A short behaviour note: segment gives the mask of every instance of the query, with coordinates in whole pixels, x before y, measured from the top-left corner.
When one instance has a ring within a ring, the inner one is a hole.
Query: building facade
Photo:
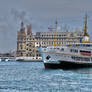
[[[77,43],[81,42],[81,41],[83,37],[83,32],[82,32],[78,30],[74,32],[57,32],[57,36],[55,32],[37,32],[35,37],[36,39],[36,46],[38,47],[42,46],[40,47],[54,46],[55,42],[56,42],[57,46],[63,46],[70,43]]]

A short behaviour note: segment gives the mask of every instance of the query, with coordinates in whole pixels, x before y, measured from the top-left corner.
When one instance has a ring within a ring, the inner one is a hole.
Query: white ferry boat
[[[90,41],[89,34],[88,36],[87,29],[87,15],[85,18],[85,23],[84,36],[82,42],[83,43],[77,43],[69,44],[65,46],[55,46],[44,48],[40,48],[40,50],[44,64],[45,68],[54,68],[52,69],[61,68],[66,69],[73,68],[77,68],[88,67],[92,67],[92,43]]]
[[[36,61],[37,62],[41,62],[42,61],[42,57],[16,57],[16,61],[19,61],[23,62],[27,61],[28,62],[32,62]]]

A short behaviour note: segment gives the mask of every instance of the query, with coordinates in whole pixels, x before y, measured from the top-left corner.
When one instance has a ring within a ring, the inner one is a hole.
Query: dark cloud
[[[14,9],[11,9],[11,13],[14,17],[16,21],[16,19],[24,20],[25,16],[26,16],[26,12],[25,11],[21,11],[21,12]]]
[[[28,21],[27,18],[27,12],[22,10],[12,9],[11,10],[11,16],[13,16],[14,20],[17,21],[21,20],[22,21]]]

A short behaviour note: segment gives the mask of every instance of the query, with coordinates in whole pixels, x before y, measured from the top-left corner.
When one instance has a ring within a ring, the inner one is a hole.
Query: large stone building
[[[26,25],[28,26],[24,27],[24,23],[22,21],[21,25],[21,29],[18,31],[17,36],[18,34],[17,39],[17,57],[34,57],[32,58],[38,59],[40,56],[40,54],[37,48],[41,47],[54,46],[56,41],[57,46],[62,46],[67,44],[72,43],[80,42],[83,37],[83,32],[82,32],[78,30],[74,32],[57,32],[57,34],[54,30],[54,32],[36,32],[36,35],[33,35],[32,32],[32,26],[30,25]]]
[[[24,58],[29,57],[29,58],[30,60],[31,58],[30,59],[31,56],[33,60],[34,59],[35,61],[35,59],[39,59],[40,55],[39,51],[38,50],[35,46],[36,41],[35,37],[36,36],[32,34],[32,26],[30,25],[26,25],[28,26],[24,27],[24,23],[22,21],[21,24],[21,28],[17,33],[17,57],[26,57]]]
[[[70,43],[76,43],[80,42],[83,37],[83,32],[82,32],[78,30],[74,32],[57,32],[56,39],[55,41],[55,32],[37,32],[35,37],[36,39],[36,46],[39,47],[40,46],[45,47],[50,46],[54,46],[56,40],[57,46],[63,46]]]

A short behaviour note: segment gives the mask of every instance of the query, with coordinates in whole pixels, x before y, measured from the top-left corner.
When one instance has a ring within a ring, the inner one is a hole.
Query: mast
[[[85,25],[84,32],[84,36],[88,36],[87,29],[87,15],[86,13],[85,20]]]
[[[55,37],[55,41],[54,45],[56,48],[57,44],[57,29],[58,31],[57,27],[58,23],[56,19],[56,24],[55,22],[56,26],[55,29],[56,27]]]

